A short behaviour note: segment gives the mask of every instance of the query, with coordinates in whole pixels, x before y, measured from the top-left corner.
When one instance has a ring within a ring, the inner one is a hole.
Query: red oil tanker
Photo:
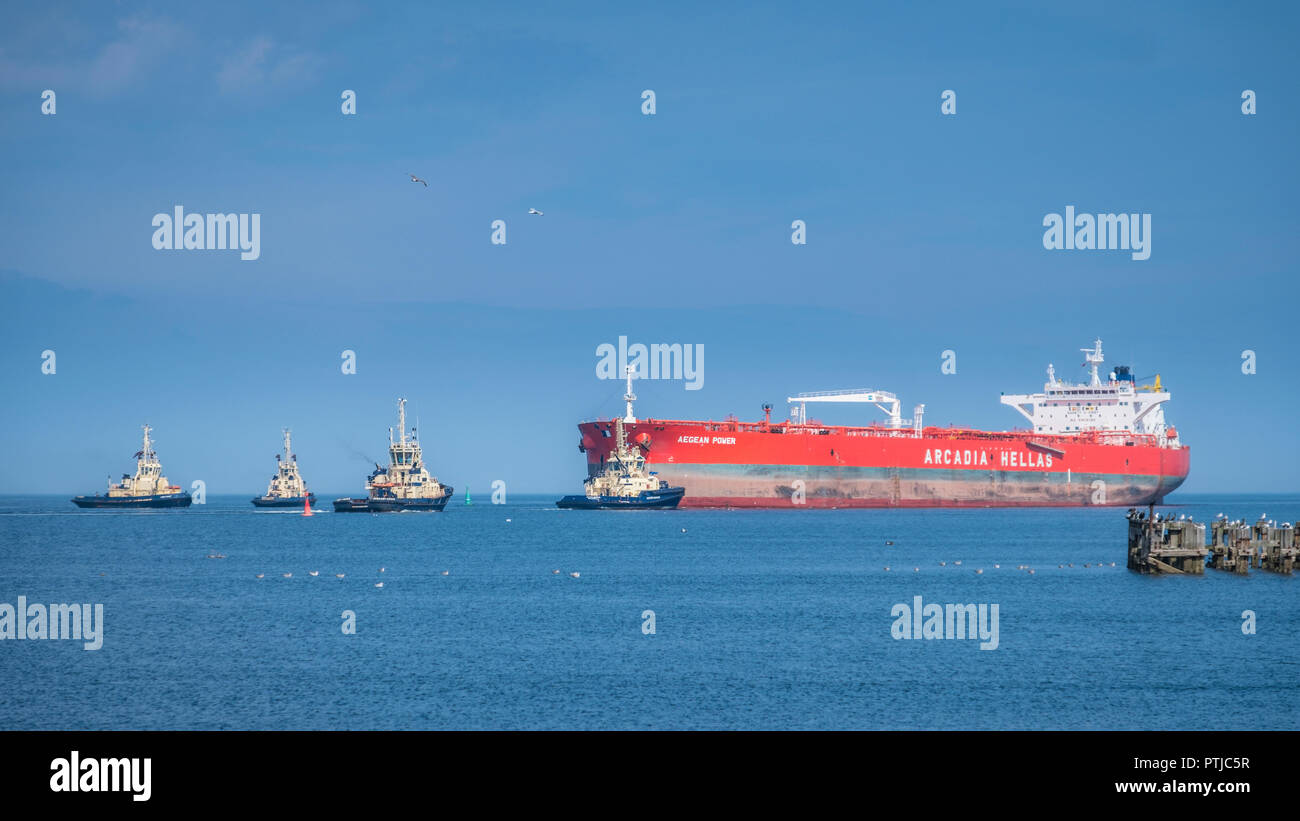
[[[915,407],[913,420],[901,419],[899,398],[885,391],[862,390],[807,393],[787,398],[795,406],[790,420],[772,422],[769,405],[761,422],[638,419],[633,415],[632,368],[628,372],[627,412],[623,420],[628,440],[643,451],[647,465],[671,485],[686,488],[681,507],[996,507],[1160,504],[1188,475],[1190,456],[1173,426],[1165,424],[1162,405],[1171,398],[1159,382],[1139,388],[1128,367],[1118,366],[1103,381],[1101,340],[1084,350],[1092,375],[1088,385],[1058,381],[1051,365],[1042,394],[1004,395],[1001,400],[1025,416],[1032,428],[1003,432],[922,426],[924,404]],[[871,403],[889,415],[888,423],[858,427],[825,425],[806,417],[807,403]],[[613,421],[592,421],[578,424],[590,476],[600,473],[615,444]]]

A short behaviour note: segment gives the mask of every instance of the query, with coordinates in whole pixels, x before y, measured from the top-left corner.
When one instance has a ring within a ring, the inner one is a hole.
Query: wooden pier
[[[1203,574],[1208,551],[1205,545],[1205,526],[1186,518],[1176,519],[1155,514],[1153,506],[1144,513],[1131,508],[1128,513],[1128,568],[1146,573]]]
[[[1128,512],[1128,568],[1146,573],[1202,574],[1206,565],[1219,570],[1244,575],[1254,568],[1292,576],[1300,553],[1300,529],[1290,523],[1277,524],[1263,516],[1252,525],[1243,520],[1230,521],[1221,513],[1211,524],[1207,548],[1205,525],[1187,518],[1156,514],[1152,505],[1145,513],[1132,508]]]
[[[1257,566],[1257,557],[1251,537],[1251,528],[1242,521],[1228,521],[1223,515],[1214,520],[1211,527],[1210,565],[1215,569],[1246,575],[1251,566]]]
[[[1288,522],[1279,527],[1273,522],[1261,518],[1251,529],[1254,540],[1259,544],[1259,566],[1266,570],[1286,575],[1292,575],[1300,543],[1297,539],[1297,528]]]

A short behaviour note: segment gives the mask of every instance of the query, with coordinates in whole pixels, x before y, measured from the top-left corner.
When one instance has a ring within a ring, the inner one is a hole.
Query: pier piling
[[[1131,508],[1128,513],[1128,568],[1145,573],[1203,574],[1207,552],[1205,545],[1205,526],[1188,519],[1176,519],[1156,515],[1152,505],[1145,514]]]

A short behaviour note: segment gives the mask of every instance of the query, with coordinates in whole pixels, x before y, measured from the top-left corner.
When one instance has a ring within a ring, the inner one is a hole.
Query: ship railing
[[[780,422],[773,423],[757,422],[680,420],[645,418],[637,421],[640,426],[683,426],[695,428],[711,433],[768,433],[790,435],[831,435],[894,438],[959,438],[992,441],[1013,441],[1030,437],[1047,441],[1096,444],[1100,443],[1120,445],[1131,442],[1135,446],[1159,446],[1163,443],[1158,435],[1123,431],[1083,431],[1075,433],[1040,433],[1027,429],[1012,429],[1004,431],[989,431],[953,426],[948,427],[926,426],[919,437],[914,428],[895,428],[880,424],[861,426],[825,425],[814,419],[804,423]],[[614,419],[598,419],[583,420],[582,424],[612,424]]]

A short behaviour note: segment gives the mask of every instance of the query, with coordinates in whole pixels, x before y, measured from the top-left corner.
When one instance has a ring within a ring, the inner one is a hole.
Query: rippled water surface
[[[443,514],[346,514],[255,511],[245,498],[215,498],[184,511],[79,511],[64,498],[0,498],[0,602],[103,603],[103,649],[87,652],[78,641],[0,640],[0,720],[4,729],[377,728],[1300,728],[1300,580],[1257,571],[1244,578],[1212,571],[1201,577],[1141,577],[1124,569],[1125,527],[1123,510],[757,511],[586,512],[556,510],[553,497],[515,498],[505,506],[454,501]],[[926,603],[997,603],[1000,646],[981,652],[976,641],[893,640],[891,608],[920,594]],[[1234,517],[1300,519],[1300,497],[1187,496],[1175,510],[1205,520],[1222,511]],[[1256,612],[1257,634],[1242,634],[1244,610]],[[343,612],[355,612],[356,635],[343,635]],[[645,610],[654,611],[654,635],[643,633]]]

